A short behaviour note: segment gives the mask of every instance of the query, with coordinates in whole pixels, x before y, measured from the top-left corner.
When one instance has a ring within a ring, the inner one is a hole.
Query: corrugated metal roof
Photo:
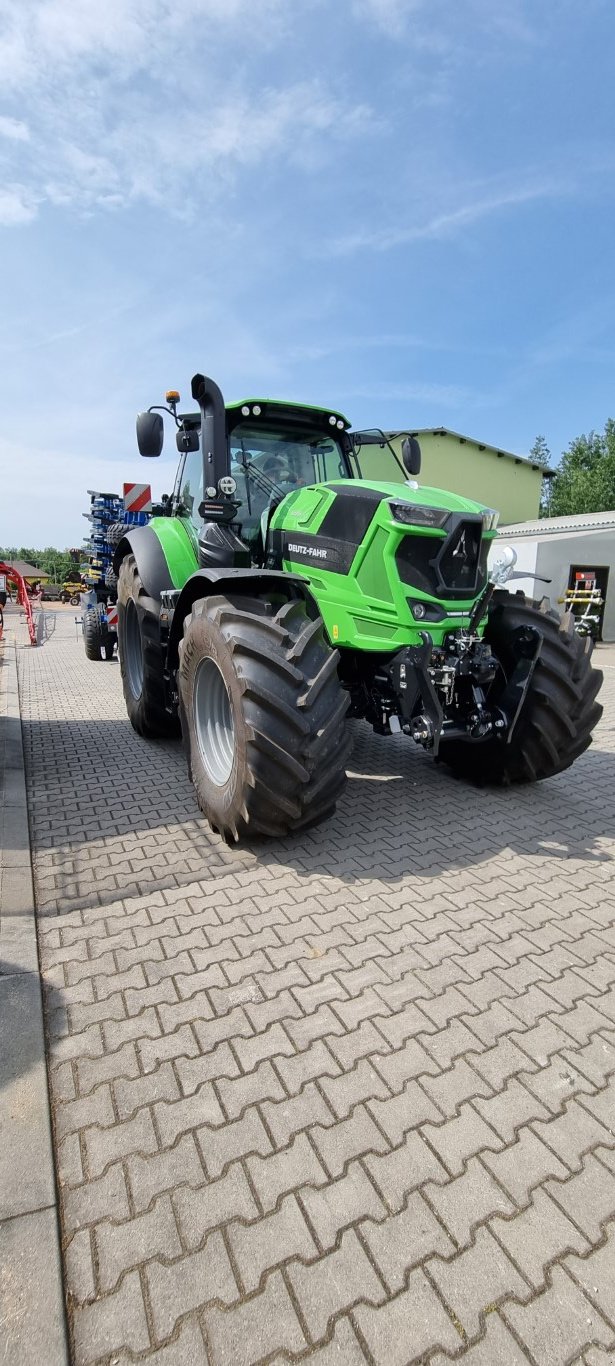
[[[515,535],[522,536],[550,535],[568,532],[607,530],[615,527],[615,510],[593,513],[589,513],[540,519],[517,524],[511,524],[500,527],[501,534],[507,536]]]
[[[512,460],[516,463],[530,465],[532,469],[541,471],[545,477],[549,478],[556,474],[554,470],[539,465],[528,456],[521,456],[488,443],[443,427],[419,429],[408,429],[384,433],[389,439],[412,434],[419,437],[428,435],[453,437],[462,444],[472,444],[480,450],[486,450],[493,453],[498,457]]]

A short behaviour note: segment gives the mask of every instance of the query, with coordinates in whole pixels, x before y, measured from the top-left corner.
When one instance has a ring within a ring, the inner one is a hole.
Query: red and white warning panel
[[[130,512],[151,512],[152,506],[151,486],[149,484],[131,483],[124,483],[123,488],[124,503],[125,511]]]
[[[107,624],[109,628],[117,631],[118,627],[118,610],[116,605],[107,607]]]

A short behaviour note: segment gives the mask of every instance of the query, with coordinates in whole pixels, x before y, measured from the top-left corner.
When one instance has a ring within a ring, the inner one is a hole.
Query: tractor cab
[[[269,518],[286,495],[312,485],[356,477],[351,462],[351,446],[346,434],[347,422],[342,416],[287,404],[250,400],[227,408],[230,473],[236,484],[235,497],[239,505],[236,516],[240,535],[257,561],[264,558]]]
[[[176,443],[182,456],[168,513],[185,516],[195,530],[204,521],[222,522],[232,526],[257,564],[265,561],[268,520],[285,496],[307,486],[361,477],[347,418],[338,412],[315,407],[265,399],[246,399],[225,406],[217,385],[201,376],[195,376],[192,395],[199,400],[201,412],[178,413],[179,392],[167,391],[165,408],[154,407],[139,415],[137,426],[138,443],[142,456],[160,455],[162,448],[162,410],[172,414],[177,428]]]

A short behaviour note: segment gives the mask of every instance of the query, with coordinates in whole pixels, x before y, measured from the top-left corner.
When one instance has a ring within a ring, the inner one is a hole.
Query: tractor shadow
[[[570,769],[545,783],[507,788],[480,787],[453,777],[444,765],[438,765],[404,738],[376,738],[366,726],[355,723],[355,741],[346,789],[332,819],[300,837],[257,847],[261,864],[285,862],[304,876],[328,875],[350,882],[372,879],[394,882],[410,877],[432,877],[486,863],[505,852],[536,859],[577,860],[595,865],[613,863],[614,856],[607,847],[615,832],[615,757],[594,746]]]
[[[434,877],[485,864],[506,853],[537,860],[536,878],[545,859],[588,863],[594,870],[613,861],[607,843],[615,834],[614,757],[600,747],[602,737],[569,771],[543,784],[509,789],[478,788],[454,778],[403,737],[377,738],[365,724],[353,722],[354,742],[346,788],[333,816],[322,825],[282,840],[253,839],[230,847],[212,832],[196,806],[181,741],[143,741],[124,720],[65,720],[24,722],[29,812],[38,887],[51,879],[54,885],[38,898],[39,915],[54,915],[80,907],[105,905],[123,898],[213,881],[219,876],[262,869],[264,888],[271,895],[271,874],[291,869],[300,879],[333,879],[349,884],[378,880],[389,883]],[[484,877],[505,876],[504,859],[501,867]]]

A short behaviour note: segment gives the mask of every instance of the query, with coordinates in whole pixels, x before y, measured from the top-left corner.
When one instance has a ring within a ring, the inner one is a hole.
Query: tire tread
[[[189,721],[191,663],[186,648],[196,621],[205,619],[227,645],[241,692],[241,706],[246,738],[246,769],[235,804],[224,815],[213,807],[205,787],[194,781],[198,800],[213,829],[232,841],[246,835],[286,836],[317,822],[331,812],[344,785],[351,740],[344,722],[350,698],[341,686],[337,671],[338,656],[325,639],[322,621],[309,618],[301,598],[274,604],[259,600],[214,596],[197,601],[185,621],[178,676],[184,736],[189,750],[194,742]],[[190,761],[194,780],[197,765]]]
[[[129,718],[134,729],[145,738],[159,738],[179,735],[179,720],[167,710],[164,686],[164,651],[160,641],[159,602],[147,595],[140,576],[135,556],[131,553],[125,557],[120,566],[118,577],[118,646],[124,695]],[[122,629],[125,604],[131,597],[137,606],[142,637],[143,679],[141,698],[137,701],[134,697],[130,688],[122,656]]]

